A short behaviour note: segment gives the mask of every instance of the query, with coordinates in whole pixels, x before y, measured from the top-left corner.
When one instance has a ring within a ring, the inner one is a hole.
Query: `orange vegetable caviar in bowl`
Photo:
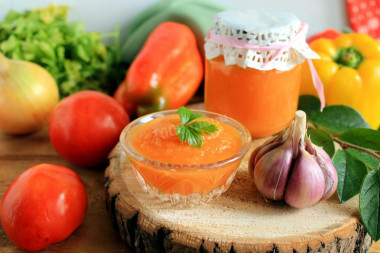
[[[210,134],[202,133],[203,139],[201,147],[194,147],[185,142],[181,142],[176,130],[181,124],[181,119],[175,110],[168,110],[147,115],[139,118],[129,124],[122,132],[120,138],[121,145],[128,157],[137,180],[145,191],[163,201],[169,201],[173,204],[184,204],[206,202],[216,198],[228,189],[244,156],[251,146],[251,137],[249,131],[240,123],[226,116],[210,112],[197,110],[192,111],[205,116],[194,120],[216,125],[217,130]]]

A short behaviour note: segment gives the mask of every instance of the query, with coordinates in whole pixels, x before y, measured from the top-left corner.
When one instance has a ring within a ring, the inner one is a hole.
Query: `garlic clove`
[[[298,155],[293,166],[293,169],[290,176],[286,190],[284,199],[287,204],[296,208],[304,208],[309,207],[317,203],[322,197],[324,193],[325,187],[325,180],[324,175],[319,165],[316,161],[311,154],[309,154],[302,146],[299,150]]]
[[[336,190],[338,182],[338,178],[336,170],[332,163],[332,162],[329,155],[320,147],[313,144],[309,138],[306,138],[306,150],[311,154],[315,157],[314,158],[319,165],[324,175],[325,179],[325,190],[321,200],[326,199],[332,196]]]
[[[317,155],[321,157],[322,159],[326,161],[330,161],[331,163],[331,159],[330,157],[327,153],[327,152],[323,150],[324,149],[320,147],[313,144],[312,145],[315,150]]]
[[[271,145],[272,145],[275,143],[279,144],[277,146],[284,143],[284,137],[283,139],[284,133],[285,132],[281,132],[280,134],[271,138],[267,140],[261,145],[254,150],[251,155],[251,157],[256,157],[259,153],[263,154],[261,150],[266,148],[266,146]],[[260,157],[258,158],[253,158],[256,162],[258,161]]]
[[[338,180],[337,173],[334,167],[331,162],[327,161],[324,160],[319,157],[316,157],[316,160],[320,167],[324,175],[325,179],[325,188],[324,193],[321,199],[322,200],[326,199],[332,196],[335,192],[337,188]]]
[[[264,154],[284,143],[284,135],[286,131],[282,131],[281,133],[267,140],[261,145],[258,147],[251,153],[248,165],[250,175],[253,177],[253,172],[257,162]]]
[[[338,180],[338,176],[335,167],[334,167],[330,158],[326,152],[321,148],[316,146],[317,153],[316,160],[323,172],[325,177],[325,190],[321,200],[326,199],[332,196],[335,192],[337,188]]]
[[[281,145],[264,154],[258,161],[253,172],[255,184],[259,192],[267,198],[275,200],[282,200],[287,182],[289,172],[292,162],[292,156],[293,150],[291,141],[288,141]]]
[[[251,176],[253,176],[253,171],[256,165],[262,156],[274,149],[283,144],[284,143],[278,142],[273,142],[256,149],[255,151],[258,150],[257,152],[250,157],[249,164],[249,171]]]

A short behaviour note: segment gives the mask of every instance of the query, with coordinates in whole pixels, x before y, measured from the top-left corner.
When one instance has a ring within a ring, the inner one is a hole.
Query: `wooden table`
[[[42,163],[49,163],[63,165],[75,170],[81,177],[85,184],[88,196],[88,210],[85,219],[79,228],[67,239],[57,244],[48,247],[41,252],[89,252],[93,253],[102,252],[132,252],[121,240],[113,228],[111,219],[106,209],[105,203],[104,186],[104,167],[96,170],[81,168],[73,165],[59,157],[50,144],[47,132],[47,127],[45,127],[37,132],[29,135],[21,136],[11,136],[0,133],[0,199],[6,190],[14,179],[25,170],[34,165]],[[0,252],[24,252],[9,240],[0,225]],[[380,242],[375,244],[371,247],[370,252],[380,252]]]

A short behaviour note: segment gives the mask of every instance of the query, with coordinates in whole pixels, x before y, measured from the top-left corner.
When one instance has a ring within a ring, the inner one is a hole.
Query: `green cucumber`
[[[188,26],[196,36],[199,49],[203,53],[204,38],[213,23],[213,16],[219,12],[225,10],[225,8],[218,5],[200,0],[195,0],[191,1],[185,0],[178,0],[174,1],[170,1],[165,10],[159,11],[152,15],[143,22],[142,21],[142,14],[138,16],[138,21],[133,21],[132,24],[135,30],[130,32],[122,48],[122,60],[128,63],[131,63],[140,50],[150,33],[160,24],[167,21],[182,23]],[[158,3],[169,2],[164,0]],[[147,12],[144,12],[144,17]],[[139,23],[138,27],[135,26]]]
[[[126,35],[129,36],[141,25],[148,19],[154,15],[160,12],[165,10],[167,7],[172,1],[170,0],[162,0],[152,5],[141,12],[136,16],[135,16],[129,24],[127,30]]]

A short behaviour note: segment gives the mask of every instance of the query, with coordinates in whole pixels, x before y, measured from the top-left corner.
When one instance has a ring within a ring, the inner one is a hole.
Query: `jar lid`
[[[214,16],[214,23],[208,34],[205,45],[206,59],[213,59],[223,54],[226,66],[236,64],[244,68],[248,67],[263,70],[277,69],[280,70],[288,70],[307,59],[320,58],[317,54],[311,50],[306,42],[307,24],[301,22],[295,15],[279,11],[266,9],[255,9],[241,12],[229,10],[219,13]]]

